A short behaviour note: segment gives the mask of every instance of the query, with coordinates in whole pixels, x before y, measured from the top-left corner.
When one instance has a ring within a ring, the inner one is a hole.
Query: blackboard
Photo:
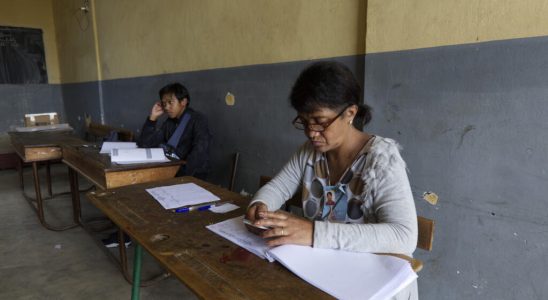
[[[40,29],[0,26],[0,84],[17,84],[44,83],[48,83],[44,47],[42,33]]]

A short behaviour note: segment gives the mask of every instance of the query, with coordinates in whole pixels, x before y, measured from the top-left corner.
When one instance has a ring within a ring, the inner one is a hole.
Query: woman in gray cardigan
[[[399,253],[411,256],[417,244],[417,221],[415,207],[404,162],[399,153],[398,144],[393,140],[363,132],[361,128],[371,120],[370,108],[360,102],[360,86],[350,70],[342,64],[335,62],[319,62],[310,66],[301,73],[290,94],[291,104],[299,114],[292,123],[296,128],[303,130],[308,139],[274,178],[257,192],[247,211],[246,218],[258,225],[273,228],[261,233],[269,245],[295,244],[360,252],[387,253]],[[298,189],[302,186],[302,202],[304,218],[278,210]],[[416,281],[397,295],[395,299],[418,299]]]

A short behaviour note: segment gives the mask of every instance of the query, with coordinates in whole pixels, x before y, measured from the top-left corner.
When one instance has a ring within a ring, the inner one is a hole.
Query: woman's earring
[[[352,118],[349,122],[349,125],[352,125],[353,121],[353,120]]]

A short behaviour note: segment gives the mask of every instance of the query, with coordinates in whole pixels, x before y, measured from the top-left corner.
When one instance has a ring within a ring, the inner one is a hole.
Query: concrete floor
[[[0,299],[129,299],[131,295],[131,287],[124,279],[118,267],[98,245],[97,240],[108,235],[105,233],[92,236],[79,227],[60,232],[50,231],[42,227],[34,211],[25,200],[20,189],[18,174],[15,170],[0,170]],[[141,299],[196,299],[195,295],[177,279],[170,277],[147,287],[141,288]],[[70,195],[62,195],[46,201],[46,218],[52,225],[62,225],[72,222]],[[63,164],[52,167],[54,193],[69,190],[67,169]],[[161,273],[162,269],[151,256],[145,253],[143,265],[143,278]],[[82,209],[84,218],[99,216],[100,212],[89,203],[82,194]],[[25,168],[25,191],[30,195],[34,195],[30,168]],[[91,185],[80,177],[81,188],[87,187]],[[129,246],[128,251],[132,262],[133,247]],[[45,176],[42,176],[43,189],[45,194]],[[117,248],[111,252],[117,253]]]

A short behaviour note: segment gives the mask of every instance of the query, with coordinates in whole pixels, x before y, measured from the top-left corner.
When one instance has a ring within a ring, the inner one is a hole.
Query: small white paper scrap
[[[240,207],[231,203],[226,203],[218,206],[212,206],[209,210],[215,213],[224,213],[229,212],[235,210],[239,208]]]

